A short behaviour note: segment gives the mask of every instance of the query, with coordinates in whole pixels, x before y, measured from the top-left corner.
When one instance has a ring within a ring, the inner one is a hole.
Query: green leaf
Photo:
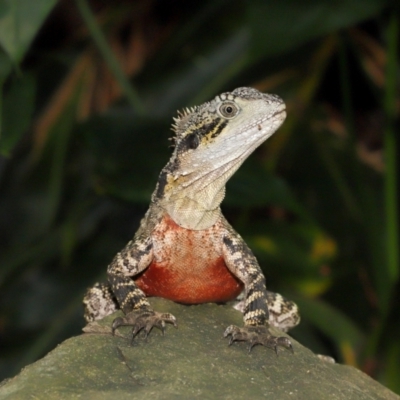
[[[154,87],[153,96],[157,112],[161,112],[170,107],[174,109],[183,105],[196,104],[210,98],[235,79],[237,83],[252,82],[263,78],[277,61],[277,55],[299,52],[299,48],[319,38],[371,17],[382,9],[388,1],[368,0],[361,2],[354,0],[325,1],[313,0],[302,2],[292,0],[281,2],[258,0],[232,2],[212,2],[211,6],[206,3],[195,13],[188,14],[184,24],[178,25],[161,51],[151,60],[140,78],[140,84]],[[255,74],[255,63],[268,58],[268,62],[262,64],[259,78]],[[290,63],[299,56],[290,54]],[[207,16],[208,20],[201,18]],[[300,52],[304,55],[304,49]]]
[[[0,48],[0,87],[1,87],[5,79],[8,75],[10,72],[12,68],[12,66],[11,62],[9,58],[2,48]]]
[[[170,135],[168,125],[164,120],[140,118],[135,117],[131,111],[114,110],[91,119],[81,126],[80,130],[94,156],[97,190],[103,193],[107,193],[128,201],[148,203],[152,192],[155,187],[160,170],[168,161],[171,151],[168,147],[169,143],[167,139]]]
[[[32,75],[25,75],[21,78],[16,80],[12,83],[10,88],[4,97],[3,102],[3,117],[1,134],[0,139],[0,153],[7,156],[10,155],[14,147],[26,131],[30,124],[34,109],[36,83]]]
[[[382,9],[387,2],[379,0],[366,0],[361,2],[357,0],[316,0],[300,2],[295,0],[291,0],[283,2],[275,1],[254,0],[247,2],[249,27],[252,33],[251,48],[251,59],[259,59],[264,55],[274,55],[281,54],[298,47],[308,42],[371,17]]]
[[[301,311],[302,317],[308,320],[335,343],[338,347],[338,350],[341,351],[344,359],[349,358],[345,353],[350,348],[353,352],[362,345],[365,339],[363,332],[356,326],[354,322],[340,311],[320,300],[291,295],[291,300],[295,301]]]
[[[0,5],[0,45],[8,55],[14,63],[20,62],[32,41],[48,14],[57,3],[57,0],[1,0]]]
[[[337,249],[335,241],[325,234],[321,228],[308,222],[278,221],[272,221],[265,218],[260,214],[257,220],[253,219],[237,228],[249,246],[254,252],[267,278],[267,287],[272,283],[272,288],[280,292],[288,290],[313,297],[325,293],[332,286],[336,273],[330,268],[337,255]]]
[[[388,343],[388,346],[386,358],[387,368],[384,372],[382,379],[384,384],[392,390],[396,392],[396,393],[400,393],[400,383],[398,378],[400,374],[400,367],[398,362],[400,355],[400,344],[397,340]]]
[[[301,205],[283,179],[280,178],[263,169],[255,159],[255,156],[251,156],[227,184],[227,196],[224,204],[231,206],[248,207],[255,207],[273,205],[282,207],[307,220],[311,220],[311,216]]]

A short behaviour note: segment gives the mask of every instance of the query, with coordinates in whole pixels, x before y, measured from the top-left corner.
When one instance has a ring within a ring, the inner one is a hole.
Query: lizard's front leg
[[[229,345],[236,341],[244,341],[249,343],[249,352],[255,345],[260,344],[273,349],[277,352],[278,346],[284,347],[292,351],[292,345],[289,339],[283,336],[279,337],[272,335],[268,329],[269,321],[269,315],[268,306],[274,306],[268,303],[268,299],[272,296],[268,296],[265,284],[265,278],[254,255],[240,236],[230,226],[224,236],[222,249],[225,262],[230,271],[244,283],[245,296],[244,303],[244,327],[239,327],[232,325],[227,328],[224,334],[225,337],[230,337]]]
[[[121,309],[127,315],[115,319],[112,324],[112,329],[113,333],[119,326],[132,326],[132,340],[142,330],[144,330],[146,337],[154,326],[159,327],[164,334],[165,323],[167,322],[176,326],[176,319],[172,314],[155,312],[151,308],[143,291],[139,289],[132,278],[147,268],[150,264],[153,258],[153,246],[151,236],[129,242],[127,246],[119,253],[115,257],[109,266],[107,271],[109,284],[114,295]]]

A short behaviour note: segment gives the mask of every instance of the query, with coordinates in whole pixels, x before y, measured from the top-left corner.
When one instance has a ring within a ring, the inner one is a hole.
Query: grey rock
[[[153,329],[147,341],[139,334],[131,347],[129,337],[130,328],[120,328],[117,336],[111,336],[110,324],[119,313],[84,328],[88,333],[68,339],[42,359],[23,369],[19,375],[2,383],[0,387],[0,399],[133,399],[264,399],[318,399],[375,400],[379,399],[394,400],[400,397],[355,368],[323,361],[309,350],[293,340],[294,354],[281,348],[277,357],[272,350],[257,345],[249,355],[246,344],[236,343],[229,347],[222,334],[227,326],[233,324],[241,326],[242,322],[241,314],[228,305],[209,304],[194,306],[184,306],[161,299],[151,299],[156,310],[173,313],[178,319],[178,329],[168,326],[164,337],[159,329]]]

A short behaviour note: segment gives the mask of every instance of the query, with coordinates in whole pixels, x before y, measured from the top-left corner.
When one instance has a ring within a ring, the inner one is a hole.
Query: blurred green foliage
[[[400,394],[400,347],[398,341],[400,330],[396,145],[399,107],[398,58],[399,13],[388,1],[368,0],[283,2],[224,0],[195,2],[150,0],[105,2],[100,1],[8,0],[0,2],[0,75],[1,95],[0,222],[0,377],[10,376],[72,334],[78,334],[83,324],[81,300],[85,289],[105,277],[106,265],[133,235],[148,203],[159,172],[169,157],[169,125],[177,109],[202,102],[225,90],[245,85],[281,95],[288,105],[288,118],[283,127],[248,160],[229,183],[223,209],[226,216],[254,250],[266,274],[268,287],[298,302],[304,319],[292,335],[315,352],[333,355],[338,361],[355,365]]]

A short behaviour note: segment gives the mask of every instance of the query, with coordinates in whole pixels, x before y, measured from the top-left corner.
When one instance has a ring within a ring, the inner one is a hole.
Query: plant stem
[[[107,43],[106,39],[101,31],[91,10],[86,0],[76,0],[76,4],[87,27],[97,47],[121,88],[133,109],[139,114],[144,114],[145,110],[137,92],[127,78],[114,54]]]
[[[385,262],[386,267],[386,271],[380,271],[381,274],[385,273],[388,282],[385,288],[387,294],[388,306],[383,308],[381,313],[380,320],[370,338],[365,350],[366,360],[371,359],[376,355],[378,346],[387,326],[390,311],[389,306],[389,302],[393,298],[395,285],[399,276],[399,250],[398,213],[397,166],[396,151],[397,141],[395,127],[396,110],[397,76],[398,65],[397,54],[399,27],[398,15],[393,13],[390,18],[386,32],[387,46],[387,59],[384,102],[383,106],[386,118],[386,125],[384,133],[385,169],[384,184],[385,218],[386,218],[385,231],[386,259],[382,261],[382,266]]]
[[[385,92],[384,107],[387,124],[385,130],[384,139],[385,161],[386,165],[385,174],[385,189],[386,233],[387,257],[388,271],[392,285],[397,281],[399,274],[399,243],[398,218],[397,160],[396,156],[397,140],[395,128],[396,108],[397,76],[398,67],[397,50],[398,45],[399,25],[398,14],[392,13],[387,30],[387,35],[388,57],[387,63]]]

